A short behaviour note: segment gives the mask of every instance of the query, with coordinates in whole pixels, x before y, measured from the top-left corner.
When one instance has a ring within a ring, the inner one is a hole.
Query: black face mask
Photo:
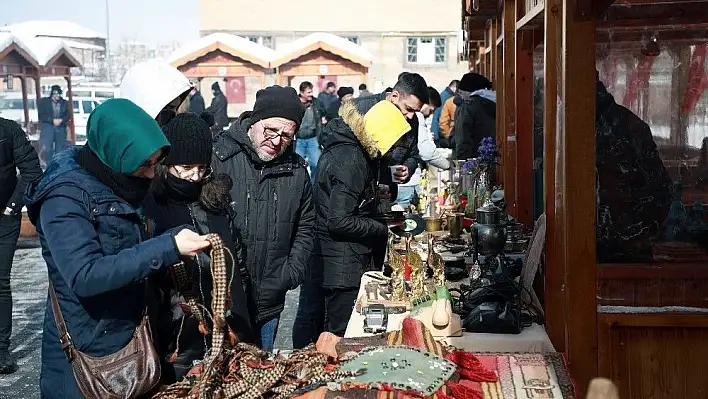
[[[176,111],[169,109],[162,109],[158,115],[155,119],[160,127],[164,126],[172,120],[176,115]]]
[[[185,180],[168,173],[167,176],[167,185],[169,189],[169,197],[175,200],[185,202],[190,202],[197,201],[201,193],[202,185],[203,181],[194,182],[189,180]]]

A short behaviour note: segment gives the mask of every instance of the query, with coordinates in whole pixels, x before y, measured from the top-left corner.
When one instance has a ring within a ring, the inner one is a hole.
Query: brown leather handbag
[[[52,310],[59,334],[60,343],[64,352],[72,367],[73,373],[80,391],[88,399],[133,399],[147,393],[158,384],[161,374],[159,357],[153,345],[148,315],[145,313],[141,322],[136,328],[133,336],[126,346],[111,355],[99,357],[90,356],[77,350],[67,329],[52,283],[50,281],[49,290]]]

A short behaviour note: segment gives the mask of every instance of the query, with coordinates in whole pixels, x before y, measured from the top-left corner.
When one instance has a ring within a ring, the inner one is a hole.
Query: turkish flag
[[[629,76],[627,85],[623,100],[623,104],[628,107],[629,107],[637,101],[640,88],[648,87],[652,67],[656,57],[654,56],[644,56],[639,62]]]
[[[238,77],[229,77],[226,83],[226,90],[225,94],[227,98],[228,104],[246,104],[246,92],[245,77],[240,76]]]
[[[681,107],[681,113],[686,114],[691,112],[695,108],[703,93],[708,87],[708,76],[706,76],[705,65],[706,56],[708,53],[708,44],[701,45],[698,45],[693,52],[689,72],[688,83]]]

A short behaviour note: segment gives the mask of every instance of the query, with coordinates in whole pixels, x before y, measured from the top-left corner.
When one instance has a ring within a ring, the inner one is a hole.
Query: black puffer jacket
[[[218,91],[212,100],[211,104],[207,110],[209,112],[213,115],[215,123],[215,127],[219,130],[227,126],[229,122],[228,117],[228,103],[226,98],[222,91]]]
[[[458,90],[458,97],[455,99],[457,107],[455,114],[455,122],[452,136],[455,144],[454,159],[469,159],[478,157],[478,149],[482,139],[486,137],[496,138],[496,103],[490,99],[477,95],[471,95],[462,91]]]
[[[296,288],[302,281],[307,270],[314,242],[314,214],[311,182],[303,159],[293,152],[292,146],[278,159],[266,163],[260,160],[251,143],[246,130],[250,113],[246,113],[228,130],[215,138],[212,166],[215,173],[227,173],[234,182],[231,194],[236,215],[233,226],[240,232],[245,248],[245,265],[250,276],[249,289],[249,298],[253,307],[252,314],[257,322],[265,320],[282,312],[287,291]]]
[[[0,117],[0,188],[0,211],[8,207],[16,213],[21,212],[24,203],[23,198],[24,191],[28,184],[42,174],[37,153],[31,144],[21,127],[13,121]],[[18,168],[20,172],[19,179],[17,173]]]
[[[371,218],[376,214],[377,204],[376,195],[379,161],[375,158],[377,150],[373,141],[363,129],[363,123],[356,123],[356,119],[363,118],[360,113],[356,112],[352,103],[345,103],[340,111],[342,117],[334,119],[326,125],[322,133],[321,142],[324,149],[319,161],[317,179],[314,191],[316,218],[316,243],[313,255],[313,278],[322,278],[324,288],[354,288],[359,286],[363,273],[373,268],[373,250],[377,243],[386,240],[387,226]],[[360,130],[355,132],[349,126],[360,126]]]

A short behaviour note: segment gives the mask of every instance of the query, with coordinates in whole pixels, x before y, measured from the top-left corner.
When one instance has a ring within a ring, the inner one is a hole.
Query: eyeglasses
[[[163,162],[164,158],[165,157],[162,157],[156,160],[157,161],[152,162],[149,160],[141,164],[141,168],[150,168],[155,167],[159,165]]]
[[[195,177],[202,179],[208,179],[212,174],[212,170],[210,166],[203,165],[195,166],[188,166],[176,165],[171,167],[180,179],[191,179]]]
[[[264,139],[269,140],[273,140],[279,137],[283,142],[288,142],[292,141],[293,137],[289,133],[285,133],[285,128],[276,129],[269,127],[265,126],[261,120],[261,125],[263,129],[263,133]]]

